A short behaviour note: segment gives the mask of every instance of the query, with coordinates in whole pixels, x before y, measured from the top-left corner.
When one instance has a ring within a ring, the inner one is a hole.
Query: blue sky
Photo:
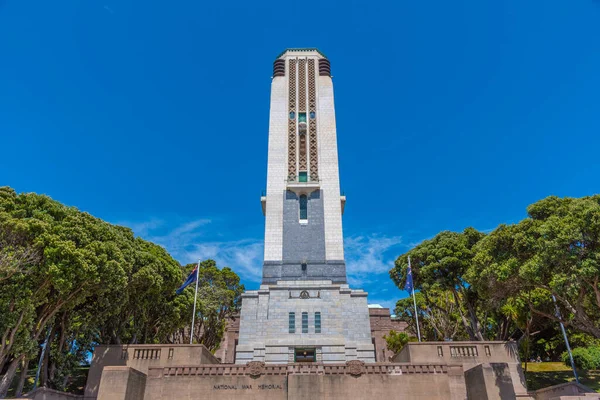
[[[394,287],[386,274],[396,257],[415,244],[443,230],[461,230],[470,225],[482,230],[523,219],[527,205],[548,195],[583,196],[600,191],[600,0],[479,1],[309,2],[286,1],[240,2],[73,0],[54,1],[0,0],[0,184],[14,187],[17,191],[43,193],[109,221],[131,226],[138,235],[164,245],[182,264],[202,257],[213,257],[237,271],[249,288],[257,288],[260,274],[264,223],[259,198],[265,186],[270,79],[273,59],[286,47],[318,47],[330,58],[334,77],[342,189],[348,197],[344,221],[346,255],[351,283],[370,292],[370,301],[390,306],[405,294]]]

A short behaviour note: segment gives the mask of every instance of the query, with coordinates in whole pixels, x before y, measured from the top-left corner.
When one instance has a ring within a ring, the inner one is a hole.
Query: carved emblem
[[[309,292],[305,290],[302,290],[298,296],[299,297],[295,297],[292,295],[292,291],[289,291],[289,298],[292,299],[292,298],[307,299],[314,298],[314,295],[312,298]],[[316,298],[321,298],[320,295],[320,291],[318,291],[317,294]]]
[[[365,366],[364,362],[357,360],[347,361],[346,364],[347,370],[349,374],[356,377],[361,375],[366,372],[365,371]]]
[[[252,361],[248,363],[247,362],[246,368],[247,366],[248,374],[252,377],[257,377],[261,376],[264,372],[265,367],[265,363],[260,361]]]

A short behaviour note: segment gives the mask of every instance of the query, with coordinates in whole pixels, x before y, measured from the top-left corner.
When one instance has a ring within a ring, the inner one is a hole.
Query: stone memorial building
[[[329,61],[318,49],[288,49],[275,59],[271,88],[266,194],[261,199],[265,222],[265,246],[262,283],[258,290],[243,293],[241,314],[230,319],[220,349],[213,355],[203,345],[141,345],[97,346],[94,352],[84,395],[79,396],[41,388],[27,395],[28,399],[47,400],[79,399],[118,400],[211,399],[215,400],[384,399],[473,400],[528,399],[600,399],[580,384],[565,384],[532,392],[527,390],[515,342],[432,342],[408,344],[395,356],[386,348],[384,337],[391,329],[402,331],[406,325],[390,318],[389,309],[368,306],[366,292],[348,287],[343,247],[342,216],[346,199],[340,193],[334,95]]]
[[[235,362],[241,365],[253,360],[271,363],[287,363],[299,360],[332,363],[358,360],[370,363],[376,361],[371,335],[366,292],[350,288],[347,282],[343,243],[342,216],[346,198],[340,195],[336,125],[333,89],[329,60],[316,49],[288,49],[275,60],[271,88],[266,196],[261,199],[265,220],[264,258],[262,284],[258,291],[248,291],[242,295],[242,306],[238,341]]]

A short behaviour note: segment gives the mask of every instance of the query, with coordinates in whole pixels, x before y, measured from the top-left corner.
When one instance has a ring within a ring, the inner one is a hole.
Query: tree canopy
[[[442,231],[432,239],[423,242],[398,258],[389,275],[401,290],[406,282],[409,255],[412,263],[412,272],[422,332],[428,340],[455,339],[485,340],[514,338],[520,340],[535,336],[548,343],[552,342],[547,333],[557,334],[555,323],[561,319],[571,332],[586,336],[588,342],[600,335],[600,195],[579,198],[560,198],[552,196],[534,203],[527,208],[528,217],[515,224],[502,224],[487,235],[470,227],[461,232]],[[404,299],[397,302],[396,313],[414,327],[412,304]],[[556,314],[552,296],[556,297],[561,317]]]
[[[83,361],[95,344],[154,343],[174,341],[190,322],[194,297],[188,291],[177,297],[175,291],[189,271],[170,256],[164,248],[136,237],[129,228],[113,225],[42,195],[30,193],[18,194],[11,188],[1,187],[0,192],[0,376],[0,397],[5,393],[18,367],[26,367],[29,361],[37,362],[41,344],[48,338],[49,347],[42,361],[42,383],[58,389],[64,388],[69,370]],[[195,336],[196,342],[206,344],[209,349],[217,350],[224,330],[225,317],[236,311],[243,288],[237,275],[229,268],[218,269],[214,260],[202,262],[200,271],[198,305],[202,327]]]

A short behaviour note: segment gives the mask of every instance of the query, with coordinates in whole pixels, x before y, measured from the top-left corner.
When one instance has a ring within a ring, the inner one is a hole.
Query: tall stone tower
[[[239,340],[236,350],[236,363],[263,361],[268,363],[311,362],[338,363],[356,359],[367,362],[374,362],[374,347],[371,340],[367,293],[361,290],[351,290],[347,284],[343,246],[342,217],[346,197],[340,195],[336,126],[332,83],[329,60],[316,49],[287,49],[274,62],[271,95],[266,196],[260,198],[266,219],[265,228],[265,246],[262,283],[259,290],[243,293]]]

